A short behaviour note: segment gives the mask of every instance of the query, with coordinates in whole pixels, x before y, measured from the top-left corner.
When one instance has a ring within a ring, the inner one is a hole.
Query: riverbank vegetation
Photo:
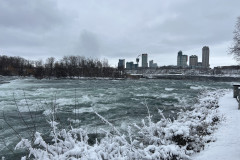
[[[54,57],[46,58],[48,59],[44,62],[41,60],[35,61],[27,60],[23,58],[19,57],[11,57],[3,55],[4,56],[0,56],[0,75],[7,76],[33,76],[40,79],[45,78],[64,78],[69,77],[67,78],[78,77],[112,77],[117,78],[121,76],[118,70],[109,66],[107,58],[103,60],[81,57],[83,56],[65,56],[61,59],[56,61]]]
[[[146,105],[146,109],[148,112],[148,116],[141,123],[128,126],[125,133],[121,133],[116,127],[103,117],[96,112],[95,113],[104,123],[112,128],[111,131],[106,130],[102,130],[105,135],[104,138],[98,139],[96,137],[94,145],[89,144],[89,137],[87,131],[81,128],[61,129],[57,128],[59,124],[55,118],[55,112],[53,112],[49,121],[52,131],[49,136],[52,138],[52,142],[47,142],[40,132],[36,132],[33,139],[26,139],[24,138],[17,144],[15,149],[26,149],[29,153],[22,159],[27,159],[31,158],[38,159],[105,159],[162,159],[166,160],[185,159],[185,160],[190,159],[190,156],[204,149],[205,144],[216,140],[212,134],[217,128],[217,124],[224,118],[218,113],[218,98],[224,95],[224,90],[216,90],[218,91],[204,92],[199,98],[199,102],[194,105],[191,110],[179,112],[177,119],[172,119],[166,118],[160,109],[158,114],[162,117],[160,121],[154,123],[151,118],[147,104]]]

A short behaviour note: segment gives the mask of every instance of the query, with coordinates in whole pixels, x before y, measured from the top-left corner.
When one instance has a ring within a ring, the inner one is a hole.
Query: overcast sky
[[[44,59],[51,56],[59,58],[65,55],[78,55],[100,59],[107,58],[112,66],[117,65],[118,59],[123,58],[127,61],[134,61],[139,54],[144,53],[149,53],[149,60],[153,59],[159,65],[176,65],[178,51],[182,50],[184,54],[191,55],[197,55],[201,61],[202,47],[206,45],[210,47],[210,67],[222,65],[234,65],[236,63],[228,53],[228,49],[231,45],[232,41],[234,26],[238,16],[240,16],[240,0],[117,0],[56,0],[0,0],[0,54],[4,54],[10,56],[20,56],[31,60]]]

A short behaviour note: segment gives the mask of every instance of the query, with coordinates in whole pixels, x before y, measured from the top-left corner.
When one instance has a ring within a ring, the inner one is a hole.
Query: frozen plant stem
[[[28,108],[28,112],[29,111],[32,123],[33,123],[34,129],[33,133],[32,138],[34,137],[34,133],[36,132],[36,128],[35,121],[33,119],[32,113],[30,109],[29,105],[26,98],[25,91],[24,92],[24,96],[25,102]]]
[[[27,131],[28,130],[33,134],[31,134],[28,132],[27,132],[31,138],[34,134],[33,130],[32,132],[31,130],[26,122],[23,117],[21,113],[18,105],[16,101],[14,93],[13,94],[14,101],[18,111],[18,113],[25,126],[27,127]]]

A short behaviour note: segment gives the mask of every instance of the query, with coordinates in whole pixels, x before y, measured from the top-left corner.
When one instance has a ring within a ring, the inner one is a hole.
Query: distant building
[[[169,66],[164,66],[158,67],[161,69],[178,69],[178,67],[174,65],[167,65]]]
[[[198,62],[196,68],[200,68],[198,69],[202,68],[202,62]]]
[[[150,60],[149,63],[149,67],[152,68],[153,64],[153,60]]]
[[[239,75],[240,73],[240,66],[238,65],[234,66],[222,66],[214,67],[213,72],[213,74],[220,74],[235,75]]]
[[[148,66],[148,54],[144,53],[146,54],[142,54],[142,68],[147,68]]]
[[[118,65],[118,69],[121,70],[125,69],[125,59],[119,59]]]
[[[178,52],[177,61],[177,66],[181,66],[181,63],[182,51],[180,51]]]
[[[149,61],[149,67],[152,68],[157,68],[157,63],[153,63],[153,60]]]
[[[180,67],[187,67],[188,56],[187,55],[183,55],[181,50],[180,52],[179,50],[177,58],[177,66]]]
[[[138,64],[134,64],[133,67],[133,69],[138,69]]]
[[[132,62],[127,62],[126,65],[126,69],[130,70],[134,69],[134,63]]]
[[[198,57],[195,55],[191,55],[189,59],[190,59],[189,64],[190,68],[196,68],[198,64]]]
[[[208,46],[204,46],[202,49],[202,67],[205,68],[209,68],[210,64],[209,66],[209,47]]]

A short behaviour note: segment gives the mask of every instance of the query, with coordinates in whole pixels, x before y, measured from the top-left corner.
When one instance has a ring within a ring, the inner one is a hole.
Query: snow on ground
[[[52,128],[52,132],[50,135],[55,143],[48,144],[43,138],[40,133],[36,132],[34,140],[23,139],[16,145],[15,150],[24,149],[28,150],[29,154],[36,159],[62,159],[62,160],[81,157],[80,159],[147,159],[162,159],[167,160],[178,159],[187,160],[191,159],[196,160],[240,160],[240,112],[236,99],[232,98],[232,92],[224,90],[218,90],[204,93],[199,96],[199,103],[191,110],[183,111],[178,113],[178,118],[174,120],[165,118],[161,110],[158,111],[162,119],[156,123],[152,122],[150,114],[145,120],[143,119],[141,124],[133,124],[128,126],[124,135],[112,124],[96,112],[95,113],[104,123],[112,128],[112,132],[104,130],[106,136],[99,141],[98,139],[94,145],[88,144],[88,132],[81,128],[66,130],[60,130],[56,127],[58,123],[53,120],[49,122]],[[223,98],[218,99],[220,95]],[[221,115],[226,118],[221,118]],[[225,121],[218,121],[223,119]],[[194,154],[200,151],[198,154]]]
[[[220,124],[219,128],[214,135],[216,138],[216,142],[213,142],[206,146],[204,150],[197,154],[192,157],[193,160],[240,160],[240,110],[238,110],[238,102],[233,98],[233,94],[232,92],[228,92],[224,97],[220,98],[219,103],[219,111],[225,118],[225,120]]]

